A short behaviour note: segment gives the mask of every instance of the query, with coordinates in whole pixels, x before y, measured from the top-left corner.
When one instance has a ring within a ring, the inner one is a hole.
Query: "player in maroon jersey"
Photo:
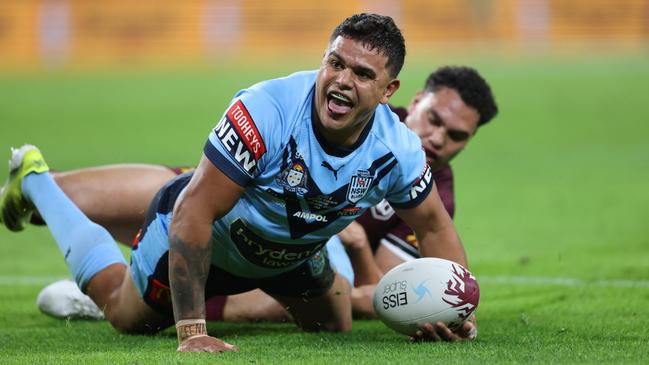
[[[461,151],[475,134],[478,127],[490,121],[497,114],[497,107],[489,86],[476,70],[468,67],[447,66],[438,69],[429,76],[423,89],[415,95],[407,109],[392,107],[394,111],[406,125],[420,136],[440,196],[449,214],[454,217],[454,205],[453,176],[449,161]],[[62,189],[89,218],[107,228],[118,241],[129,244],[136,235],[145,217],[149,202],[161,186],[184,169],[150,165],[115,165],[54,174],[55,179]],[[413,231],[399,219],[387,202],[382,202],[369,210],[340,235],[354,268],[356,288],[352,292],[354,314],[373,317],[372,297],[374,286],[386,271],[404,261],[420,257]],[[212,298],[206,302],[208,319],[234,321],[277,320],[288,319],[285,311],[271,298],[259,290],[234,296]],[[454,334],[449,331],[442,339],[451,340],[470,337],[469,333]],[[135,176],[138,183],[133,183]]]
[[[449,215],[453,218],[455,211],[453,173],[449,163],[457,154],[461,152],[474,135],[479,127],[489,122],[498,112],[497,106],[489,86],[476,70],[468,67],[448,67],[440,67],[428,77],[423,90],[417,93],[407,108],[392,108],[402,121],[420,136],[427,156],[427,161],[433,171],[433,175],[438,192]],[[356,315],[373,316],[372,296],[375,285],[383,274],[400,263],[420,257],[414,232],[396,215],[388,203],[383,201],[367,211],[346,229],[340,235],[352,263],[355,274],[355,287],[352,294],[353,306]]]

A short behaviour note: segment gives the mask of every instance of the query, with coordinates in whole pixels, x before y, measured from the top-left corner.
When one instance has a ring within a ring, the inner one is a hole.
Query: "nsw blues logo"
[[[369,171],[365,170],[358,170],[356,175],[353,175],[350,181],[348,188],[346,197],[348,201],[352,203],[356,203],[364,197],[369,189],[372,185],[374,178]]]
[[[295,162],[288,167],[284,169],[277,179],[277,183],[281,186],[288,191],[297,193],[303,195],[308,191],[307,186],[307,182],[308,176],[306,168],[302,162],[298,161],[299,162]]]

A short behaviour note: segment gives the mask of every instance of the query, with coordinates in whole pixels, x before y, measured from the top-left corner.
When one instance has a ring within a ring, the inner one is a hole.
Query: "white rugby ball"
[[[474,276],[462,266],[454,262],[438,258],[422,258],[405,262],[395,267],[385,274],[376,286],[373,299],[374,309],[380,319],[389,327],[398,332],[411,336],[418,330],[420,325],[426,322],[433,324],[438,321],[445,323],[451,329],[459,327],[476,310],[479,300],[479,288]]]

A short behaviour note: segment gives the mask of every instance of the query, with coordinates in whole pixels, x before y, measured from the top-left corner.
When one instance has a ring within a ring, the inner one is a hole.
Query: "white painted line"
[[[537,286],[541,285],[558,286],[581,287],[589,286],[604,287],[633,288],[649,288],[649,280],[600,279],[594,280],[590,280],[571,278],[558,278],[544,277],[522,276],[478,276],[478,280],[479,284],[498,285]],[[0,285],[15,285],[19,286],[44,285],[67,278],[62,276],[46,276],[8,275],[0,275]]]
[[[576,287],[587,286],[610,287],[626,287],[649,288],[649,280],[634,280],[612,279],[601,279],[589,280],[570,278],[533,277],[523,276],[477,276],[478,283],[489,284],[516,285],[546,285],[565,286]]]
[[[17,275],[0,275],[0,285],[11,285],[24,286],[37,285],[39,286],[48,284],[60,280],[67,278],[63,276],[33,276],[23,275],[25,276]]]

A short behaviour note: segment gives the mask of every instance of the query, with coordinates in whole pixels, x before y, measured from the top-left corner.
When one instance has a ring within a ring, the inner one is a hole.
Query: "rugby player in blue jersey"
[[[479,127],[489,122],[497,112],[497,107],[489,86],[475,69],[461,66],[443,66],[429,75],[422,90],[417,92],[407,108],[391,107],[401,120],[421,138],[439,195],[449,215],[453,217],[455,210],[453,173],[449,163],[468,143]],[[169,167],[156,165],[126,164],[90,168],[53,174],[56,182],[90,219],[106,227],[113,236],[125,243],[130,243],[142,225],[148,205],[157,191],[169,180],[193,168]],[[414,232],[395,213],[385,200],[373,207],[327,243],[329,258],[336,271],[356,286],[352,290],[352,309],[355,317],[374,317],[372,298],[374,288],[383,273],[402,262],[420,257]],[[206,299],[206,319],[238,322],[271,321],[288,320],[286,311],[273,299],[258,289],[250,292],[226,297],[216,296]],[[43,312],[58,318],[103,318],[103,312],[69,280],[62,280],[43,288],[37,299],[38,306]],[[37,214],[33,214],[31,223],[44,224]],[[335,175],[337,171],[326,164],[325,167]],[[451,340],[463,338],[459,336],[444,339]],[[347,261],[348,254],[354,264]],[[346,251],[340,247],[341,243],[345,245]]]
[[[422,90],[416,93],[407,108],[391,107],[401,121],[420,136],[432,171],[438,193],[449,215],[453,217],[455,210],[453,173],[449,163],[467,144],[476,132],[477,128],[489,122],[498,111],[489,85],[475,69],[461,66],[443,66],[429,75]],[[148,205],[157,191],[168,181],[191,168],[136,164],[126,164],[97,167],[53,174],[56,182],[90,219],[106,227],[113,236],[125,243],[130,243],[142,225]],[[373,288],[384,272],[404,261],[420,257],[414,232],[395,213],[387,201],[382,201],[357,219],[328,243],[329,259],[336,270],[355,285],[352,291],[352,309],[356,317],[375,317],[372,301]],[[206,316],[208,320],[220,320],[237,322],[272,321],[284,321],[288,319],[285,311],[277,302],[258,289],[244,294],[211,297],[206,302]],[[103,318],[102,311],[69,280],[62,280],[48,286],[38,295],[37,304],[44,313],[60,318]],[[32,223],[44,224],[36,213],[32,218]],[[347,254],[353,260],[352,265],[347,261]],[[459,336],[444,339],[451,340],[463,338]],[[347,252],[339,247],[342,242]]]
[[[435,190],[418,137],[402,126],[384,105],[399,87],[398,75],[405,51],[401,34],[389,18],[361,13],[348,19],[335,29],[318,73],[301,73],[259,84],[238,93],[223,118],[210,135],[197,170],[191,175],[182,175],[165,186],[156,196],[139,243],[134,247],[130,271],[107,231],[89,222],[56,186],[38,150],[29,145],[15,151],[12,158],[10,179],[1,196],[2,220],[10,229],[19,230],[35,205],[49,226],[78,284],[104,310],[107,318],[120,332],[153,332],[176,322],[180,351],[231,351],[237,348],[206,334],[204,296],[235,293],[259,287],[290,309],[293,318],[306,330],[349,330],[351,326],[350,286],[332,271],[322,247],[327,238],[341,230],[367,208],[386,198],[417,235],[421,255],[442,257],[467,265],[463,247]],[[151,301],[151,294],[168,281],[173,308],[162,307]],[[438,340],[448,329],[426,324],[418,337]],[[338,175],[320,171],[326,162]]]

